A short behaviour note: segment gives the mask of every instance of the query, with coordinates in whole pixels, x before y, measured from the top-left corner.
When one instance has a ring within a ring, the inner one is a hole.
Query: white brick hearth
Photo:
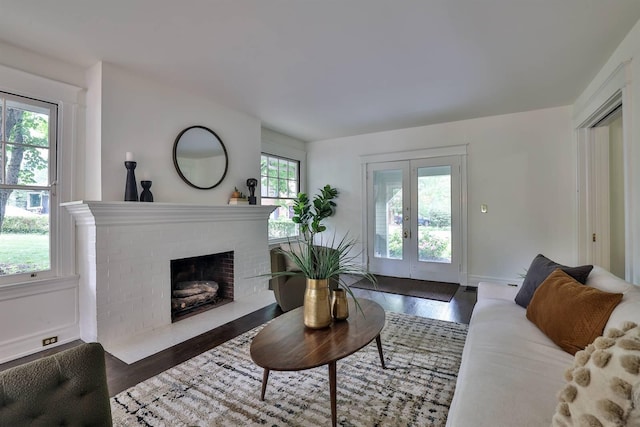
[[[217,206],[156,203],[79,201],[62,204],[75,217],[77,233],[76,239],[77,269],[80,276],[79,306],[81,338],[85,341],[98,341],[112,354],[127,363],[134,362],[275,302],[266,277],[255,277],[270,271],[267,229],[267,220],[273,206]],[[171,324],[170,293],[170,260],[212,254],[234,250],[234,302],[224,305]]]

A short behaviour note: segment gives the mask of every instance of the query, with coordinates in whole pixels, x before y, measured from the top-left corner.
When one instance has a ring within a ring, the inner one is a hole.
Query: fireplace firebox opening
[[[225,252],[182,259],[170,260],[171,278],[171,313],[172,323],[228,303],[234,301],[234,251]]]

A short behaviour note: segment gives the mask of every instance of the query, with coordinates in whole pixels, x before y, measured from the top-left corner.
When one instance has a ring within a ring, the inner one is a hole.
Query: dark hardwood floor
[[[106,362],[109,392],[111,397],[140,382],[225,342],[283,313],[275,303],[264,308],[137,362],[129,365],[110,355],[106,354]],[[468,323],[476,300],[476,292],[460,287],[450,303],[360,289],[352,289],[356,297],[366,298],[376,301],[387,311],[462,323]],[[50,355],[62,350],[78,345],[81,341],[75,341],[70,343],[9,362],[0,365],[0,371],[33,360]]]

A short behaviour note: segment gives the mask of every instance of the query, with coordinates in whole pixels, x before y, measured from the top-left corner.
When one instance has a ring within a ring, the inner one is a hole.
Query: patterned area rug
[[[124,391],[111,399],[114,426],[235,426],[244,425],[293,426],[318,426],[331,424],[328,373],[327,366],[299,372],[271,372],[264,402],[259,400],[263,370],[250,360],[249,345],[263,325]],[[337,363],[337,416],[339,426],[444,426],[454,390],[468,325],[387,312],[386,324],[381,335],[387,370],[381,368],[375,342]]]

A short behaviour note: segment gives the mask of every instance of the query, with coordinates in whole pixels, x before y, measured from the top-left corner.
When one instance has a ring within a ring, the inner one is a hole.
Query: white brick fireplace
[[[76,220],[76,237],[77,269],[80,276],[79,306],[81,338],[85,341],[98,341],[112,354],[127,363],[131,363],[273,303],[273,293],[268,290],[268,278],[255,276],[270,272],[267,230],[267,220],[273,206],[219,206],[155,203],[78,201],[63,204]],[[227,251],[234,251],[234,301],[175,323],[171,322],[170,260],[212,254]]]

